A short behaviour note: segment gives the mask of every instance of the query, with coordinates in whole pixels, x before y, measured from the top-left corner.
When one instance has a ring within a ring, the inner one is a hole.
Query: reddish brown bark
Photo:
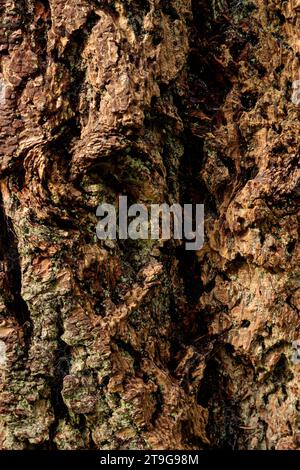
[[[0,180],[1,184],[0,239],[0,360],[1,388],[0,449],[200,449],[211,448],[266,449],[299,449],[299,366],[293,358],[292,342],[299,339],[299,138],[299,108],[292,100],[292,83],[299,78],[299,6],[297,0],[277,1],[124,0],[120,1],[2,0],[0,43]],[[101,242],[95,238],[97,204],[104,201],[116,204],[120,194],[127,194],[131,203],[205,203],[206,238],[204,247],[198,253],[185,252],[182,242],[123,241]]]

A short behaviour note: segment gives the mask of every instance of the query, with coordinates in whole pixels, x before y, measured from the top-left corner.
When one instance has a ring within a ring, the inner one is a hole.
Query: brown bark
[[[292,102],[292,82],[299,78],[299,1],[175,0],[1,0],[0,68],[0,317],[0,449],[194,449],[217,448],[254,449],[299,449],[299,367],[292,355],[292,342],[300,338],[299,306],[300,292],[298,223],[299,205],[299,107]],[[130,202],[155,203],[205,203],[206,238],[204,247],[198,253],[186,252],[181,241],[100,241],[95,238],[96,206],[103,201],[117,204],[119,194],[128,195]]]

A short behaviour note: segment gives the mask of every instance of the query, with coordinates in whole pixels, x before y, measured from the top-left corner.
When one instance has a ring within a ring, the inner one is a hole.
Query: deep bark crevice
[[[22,329],[25,343],[25,353],[27,354],[30,345],[33,328],[33,325],[28,307],[21,294],[21,274],[20,257],[17,244],[17,239],[11,218],[6,214],[3,204],[2,196],[0,196],[0,225],[1,229],[0,238],[0,256],[3,261],[4,269],[6,276],[6,290],[3,292],[5,305],[9,315],[13,315]]]

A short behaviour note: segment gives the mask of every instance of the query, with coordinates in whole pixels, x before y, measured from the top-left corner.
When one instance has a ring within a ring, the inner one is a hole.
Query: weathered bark
[[[300,339],[299,304],[300,294],[298,220],[299,208],[299,108],[291,100],[292,82],[299,78],[300,1],[174,0],[1,0],[0,143],[0,232],[0,358],[1,388],[0,449],[148,449],[202,449],[206,448],[269,449],[299,448],[299,365],[292,361],[292,341]],[[96,206],[103,201],[117,204],[118,195],[127,194],[131,202],[156,203],[205,203],[207,241],[199,253],[186,252],[181,242],[130,241],[100,242],[95,238]]]

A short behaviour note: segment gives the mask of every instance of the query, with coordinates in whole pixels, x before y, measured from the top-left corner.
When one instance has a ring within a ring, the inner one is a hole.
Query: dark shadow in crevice
[[[8,313],[14,316],[18,323],[22,328],[24,337],[25,347],[25,354],[27,354],[31,339],[33,327],[28,307],[21,294],[21,268],[17,240],[12,221],[8,215],[5,212],[3,204],[2,195],[0,195],[0,258],[4,267],[5,279],[5,285],[6,289],[3,291],[4,301]]]

